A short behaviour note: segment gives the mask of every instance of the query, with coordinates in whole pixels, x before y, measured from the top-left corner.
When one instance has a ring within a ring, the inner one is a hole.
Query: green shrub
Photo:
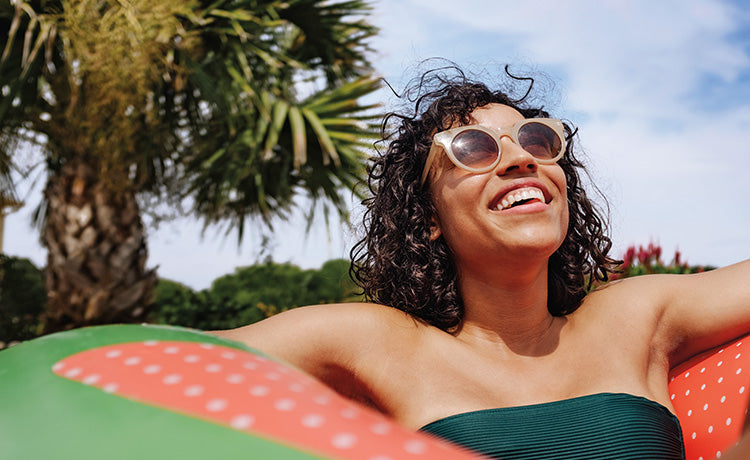
[[[623,256],[623,262],[620,268],[620,273],[617,273],[610,278],[616,279],[649,274],[682,274],[697,273],[716,269],[712,266],[690,265],[683,259],[680,251],[676,250],[672,260],[668,263],[664,263],[661,257],[663,252],[661,246],[652,242],[645,246],[640,246],[630,245]]]
[[[43,273],[28,259],[9,256],[0,253],[0,341],[5,343],[9,342],[26,340],[36,337],[40,334],[40,316],[46,307],[46,293]]]
[[[251,266],[237,268],[233,273],[216,278],[209,289],[196,293],[188,287],[169,280],[161,280],[157,286],[155,303],[150,318],[152,322],[178,325],[206,330],[227,329],[253,323],[288,309],[306,305],[358,300],[355,286],[348,276],[349,261],[339,259],[326,262],[319,270],[304,270],[297,266],[289,263],[280,264],[269,261]]]

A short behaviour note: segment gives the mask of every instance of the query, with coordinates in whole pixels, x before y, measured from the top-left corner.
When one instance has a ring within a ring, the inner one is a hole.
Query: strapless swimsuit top
[[[454,415],[431,423],[420,429],[490,457],[505,460],[520,459],[684,459],[684,448],[679,421],[667,408],[649,399],[633,395],[617,393],[600,393],[570,399],[532,405],[483,410]]]

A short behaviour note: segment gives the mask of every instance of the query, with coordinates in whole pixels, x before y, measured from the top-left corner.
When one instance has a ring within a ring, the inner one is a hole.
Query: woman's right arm
[[[315,377],[346,396],[366,403],[367,393],[359,387],[366,378],[360,374],[366,372],[365,367],[374,358],[381,362],[397,353],[397,348],[403,350],[404,342],[416,340],[416,321],[401,311],[380,305],[360,303],[317,305],[292,309],[256,323],[235,329],[209,332],[215,335],[242,343],[289,364]]]

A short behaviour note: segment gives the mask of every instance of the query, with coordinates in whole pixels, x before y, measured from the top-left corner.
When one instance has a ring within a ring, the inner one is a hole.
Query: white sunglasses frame
[[[529,123],[540,123],[552,129],[561,140],[561,149],[556,157],[549,159],[541,159],[532,155],[535,161],[540,164],[554,164],[564,155],[566,148],[566,141],[564,131],[564,126],[561,120],[550,118],[529,118],[521,120],[511,127],[502,129],[484,125],[474,124],[461,126],[436,133],[433,137],[433,143],[426,160],[420,184],[421,186],[425,183],[440,146],[445,151],[449,158],[457,167],[476,174],[487,172],[495,168],[500,161],[502,155],[501,138],[508,135],[518,146],[518,133],[523,126]],[[472,129],[482,131],[490,135],[497,143],[499,152],[492,164],[481,168],[471,168],[458,161],[453,153],[451,145],[454,138],[462,132]]]

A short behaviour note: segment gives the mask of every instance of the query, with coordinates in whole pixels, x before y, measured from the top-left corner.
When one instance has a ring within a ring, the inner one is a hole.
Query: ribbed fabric
[[[438,436],[490,457],[504,460],[527,459],[660,459],[685,459],[681,428],[676,417],[663,406],[643,397],[617,393],[601,393],[564,400],[532,405],[475,411],[451,416],[426,425],[421,430]]]

